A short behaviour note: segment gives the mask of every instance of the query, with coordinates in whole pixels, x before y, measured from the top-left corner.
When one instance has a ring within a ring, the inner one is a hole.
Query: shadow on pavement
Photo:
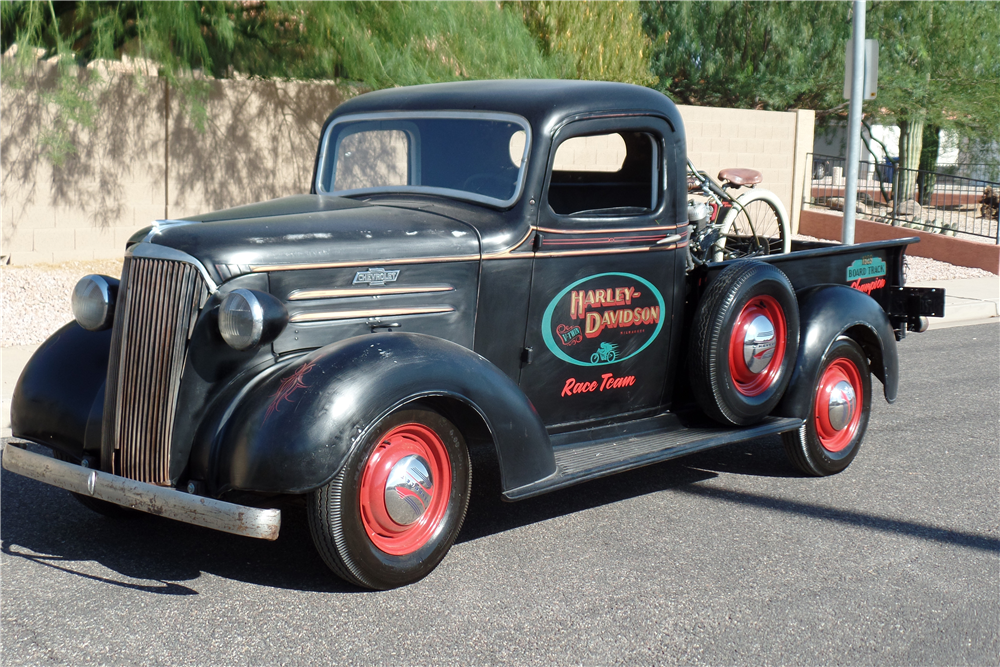
[[[692,485],[673,489],[677,492],[697,497],[795,514],[882,532],[900,534],[925,540],[990,552],[1000,552],[1000,539],[978,534],[948,529],[916,522],[887,518],[865,513],[850,511],[827,506],[792,501],[739,491]]]
[[[320,592],[366,592],[341,581],[328,570],[314,548],[302,503],[278,504],[283,511],[280,538],[274,542],[245,538],[140,513],[130,519],[109,519],[88,510],[77,503],[68,492],[3,471],[0,486],[0,505],[3,517],[0,526],[0,549],[5,558],[19,558],[108,585],[161,595],[198,595],[194,582],[203,574],[275,588]],[[713,478],[716,474],[668,462],[594,481],[516,504],[500,501],[498,476],[491,492],[487,483],[489,473],[479,475],[459,542],[472,540],[596,507]],[[116,579],[105,572],[95,573],[94,562],[122,576]],[[45,448],[30,446],[35,452],[48,453]]]

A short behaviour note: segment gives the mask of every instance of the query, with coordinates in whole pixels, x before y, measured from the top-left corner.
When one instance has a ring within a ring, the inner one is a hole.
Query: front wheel
[[[358,586],[374,589],[388,589],[412,583],[429,574],[443,559],[459,533],[468,505],[471,482],[471,464],[464,440],[456,427],[441,415],[425,409],[405,409],[396,411],[376,424],[360,447],[352,453],[339,473],[327,484],[310,494],[309,523],[314,542],[323,560],[341,578]]]
[[[813,393],[810,414],[805,424],[799,430],[782,434],[784,447],[792,463],[804,473],[815,476],[824,476],[837,473],[848,467],[857,454],[868,425],[871,403],[871,381],[867,357],[856,342],[848,338],[840,338],[834,342],[825,355]]]
[[[782,204],[772,192],[754,189],[739,196],[722,223],[721,232],[722,236],[716,245],[719,249],[716,259],[733,259],[741,257],[786,253],[791,251],[791,235],[787,212]]]

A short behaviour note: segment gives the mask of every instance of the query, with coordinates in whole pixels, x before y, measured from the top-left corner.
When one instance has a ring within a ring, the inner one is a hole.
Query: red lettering
[[[875,290],[884,287],[886,283],[884,278],[879,277],[868,283],[862,283],[860,279],[851,283],[850,287],[863,292],[869,295]]]
[[[605,373],[601,375],[601,381],[579,382],[574,378],[567,379],[562,390],[560,395],[564,397],[597,391],[603,392],[607,389],[618,389],[635,385],[635,376],[632,375],[615,378],[612,373]]]

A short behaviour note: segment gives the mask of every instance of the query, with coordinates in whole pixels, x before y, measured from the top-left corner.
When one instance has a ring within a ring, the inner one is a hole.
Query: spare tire
[[[690,350],[691,373],[690,380],[696,401],[708,416],[722,424],[743,426],[756,422],[768,415],[778,402],[788,385],[797,355],[799,336],[798,307],[791,283],[782,271],[767,263],[756,261],[738,261],[724,269],[705,292],[696,312]]]

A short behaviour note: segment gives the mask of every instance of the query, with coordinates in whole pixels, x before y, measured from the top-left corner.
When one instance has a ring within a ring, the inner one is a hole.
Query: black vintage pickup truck
[[[75,318],[40,347],[19,379],[12,404],[13,435],[53,449],[55,458],[34,453],[16,440],[5,446],[3,464],[9,470],[70,490],[87,506],[107,515],[138,510],[252,537],[277,538],[280,496],[304,496],[316,547],[334,573],[362,587],[389,588],[417,581],[442,561],[462,526],[473,481],[470,450],[496,459],[504,498],[515,501],[606,475],[732,442],[780,433],[792,462],[809,476],[843,471],[857,454],[868,423],[874,373],[891,403],[898,393],[897,341],[943,311],[943,292],[903,287],[904,241],[845,246],[795,243],[791,253],[750,255],[721,262],[692,262],[683,124],[673,103],[654,91],[630,85],[573,81],[495,81],[420,86],[365,94],[338,107],[323,127],[310,193],[178,220],[158,221],[129,241],[122,277],[85,276],[72,293]]]

